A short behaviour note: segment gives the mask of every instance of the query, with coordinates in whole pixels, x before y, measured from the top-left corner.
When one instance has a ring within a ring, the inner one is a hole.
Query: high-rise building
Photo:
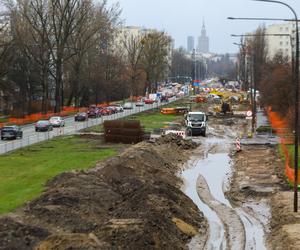
[[[187,52],[190,53],[194,50],[195,46],[194,37],[192,36],[188,36],[187,39]]]
[[[201,36],[199,37],[198,38],[198,44],[197,51],[201,53],[208,53],[209,51],[209,39],[206,33],[206,30],[204,20],[203,23],[201,32]]]

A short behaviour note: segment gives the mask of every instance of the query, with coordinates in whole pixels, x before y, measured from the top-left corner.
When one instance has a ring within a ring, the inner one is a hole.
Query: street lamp
[[[294,19],[281,19],[277,18],[275,19],[267,18],[236,18],[230,17],[227,19],[234,20],[238,20],[236,19],[243,20],[266,20],[289,21],[294,21],[295,23],[296,31],[295,66],[293,77],[293,79],[296,85],[295,86],[295,114],[294,127],[295,133],[294,144],[294,212],[298,212],[298,140],[299,132],[298,128],[299,118],[299,66],[299,36],[298,19],[297,14],[293,8],[289,5],[286,3],[276,0],[253,0],[251,1],[264,2],[275,3],[283,5],[290,9],[294,16]]]

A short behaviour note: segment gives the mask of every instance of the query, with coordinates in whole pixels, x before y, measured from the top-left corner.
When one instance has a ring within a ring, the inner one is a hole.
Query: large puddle
[[[188,168],[181,173],[184,183],[183,192],[190,197],[207,219],[209,224],[209,235],[206,241],[204,249],[234,249],[238,246],[238,249],[266,249],[264,239],[264,230],[265,222],[260,220],[259,213],[257,217],[254,211],[258,208],[252,207],[253,213],[248,213],[251,203],[247,209],[241,208],[232,208],[231,203],[225,198],[224,192],[227,190],[232,172],[230,160],[227,150],[223,150],[227,140],[209,138],[205,138],[202,147],[205,146],[210,153],[199,153],[199,155],[194,155],[192,159],[188,164]],[[228,236],[232,232],[228,231],[228,221],[224,220],[223,216],[220,212],[220,205],[229,208],[224,209],[224,213],[230,209],[240,222],[241,230],[237,229],[237,236]],[[213,201],[208,204],[204,202],[200,199],[197,186],[197,182],[200,175],[207,183],[207,192],[212,197]],[[199,249],[200,244],[196,243],[200,240],[196,236],[189,244],[189,249]],[[262,205],[261,209],[256,210],[264,214],[266,219],[268,216],[267,205]],[[234,242],[236,237],[236,239],[245,242]],[[219,150],[211,150],[215,147],[219,148]],[[218,209],[212,209],[215,204]],[[203,241],[201,246],[203,247]]]
[[[223,153],[219,154],[208,154],[206,159],[200,160],[196,163],[195,167],[188,169],[182,172],[182,177],[185,183],[185,187],[184,191],[186,195],[188,195],[203,213],[208,220],[210,229],[209,238],[207,242],[210,244],[205,246],[209,249],[226,249],[226,241],[224,225],[215,211],[214,211],[200,199],[197,190],[197,180],[199,175],[201,175],[205,178],[207,182],[212,195],[222,203],[230,206],[229,201],[225,198],[223,190],[224,184],[225,186],[224,178],[230,174],[229,158],[227,154]],[[197,249],[196,243],[191,242],[190,247]]]

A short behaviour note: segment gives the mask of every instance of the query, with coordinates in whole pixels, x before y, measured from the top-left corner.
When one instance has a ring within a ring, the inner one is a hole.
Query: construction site
[[[293,175],[284,155],[288,153],[288,144],[282,152],[281,133],[274,131],[265,131],[266,127],[283,127],[275,113],[269,110],[260,110],[257,123],[264,131],[251,134],[251,119],[246,119],[249,108],[249,102],[245,93],[228,93],[215,91],[196,96],[188,97],[170,107],[149,111],[144,116],[170,118],[170,122],[163,122],[161,127],[148,129],[141,117],[137,116],[123,120],[109,121],[105,122],[101,133],[82,133],[75,136],[95,142],[98,150],[117,145],[117,155],[107,158],[84,170],[64,172],[47,181],[41,194],[10,212],[0,215],[0,249],[185,249],[299,249],[299,235],[300,219],[292,211],[292,195],[291,182]],[[202,129],[200,135],[188,134],[189,127]]]

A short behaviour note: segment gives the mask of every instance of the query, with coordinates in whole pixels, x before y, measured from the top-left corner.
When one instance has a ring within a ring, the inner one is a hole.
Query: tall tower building
[[[192,36],[188,36],[187,39],[187,52],[190,53],[192,52],[195,47],[194,37]]]
[[[201,36],[199,37],[198,38],[198,46],[197,51],[201,53],[208,53],[209,51],[209,39],[206,33],[206,30],[204,20],[203,23],[201,32]]]

